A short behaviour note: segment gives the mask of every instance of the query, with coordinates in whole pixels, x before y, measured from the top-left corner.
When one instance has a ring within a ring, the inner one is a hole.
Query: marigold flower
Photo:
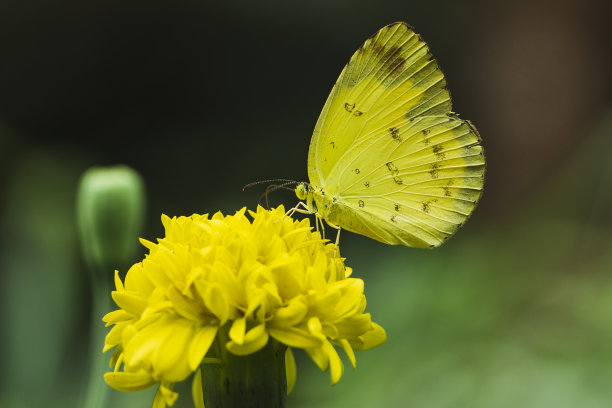
[[[286,216],[284,207],[269,210],[259,207],[256,212],[249,211],[253,221],[247,219],[245,207],[233,215],[215,214],[173,218],[161,216],[167,234],[157,244],[141,239],[141,243],[150,251],[143,261],[132,266],[127,273],[124,283],[115,273],[116,290],[111,294],[119,309],[106,315],[103,320],[113,327],[106,337],[104,351],[116,347],[111,362],[114,371],[106,374],[105,379],[110,386],[121,391],[137,391],[160,383],[153,407],[172,405],[177,397],[172,386],[195,372],[193,390],[195,406],[203,407],[200,366],[214,339],[230,339],[223,344],[234,355],[248,355],[262,349],[271,338],[287,346],[286,363],[288,390],[294,385],[296,372],[291,348],[302,348],[322,370],[330,369],[332,383],[336,383],[342,375],[343,365],[334,346],[341,346],[355,368],[354,349],[363,350],[377,346],[386,340],[385,330],[371,321],[370,314],[364,312],[366,305],[363,280],[350,277],[351,270],[334,250],[334,246],[313,231],[308,219],[298,221]]]

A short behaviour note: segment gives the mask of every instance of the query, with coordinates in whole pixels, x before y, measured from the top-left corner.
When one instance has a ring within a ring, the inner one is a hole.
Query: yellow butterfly
[[[451,101],[444,76],[422,38],[407,23],[399,22],[382,28],[356,51],[341,73],[326,102],[314,130],[308,154],[308,172],[310,183],[299,183],[295,190],[303,211],[324,219],[329,225],[358,233],[385,243],[427,248],[439,246],[463,224],[473,211],[480,197],[484,182],[485,162],[480,136],[473,125],[451,112]]]

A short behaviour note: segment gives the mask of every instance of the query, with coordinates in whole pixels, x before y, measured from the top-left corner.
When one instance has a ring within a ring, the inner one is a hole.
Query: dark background
[[[387,344],[359,355],[355,373],[348,367],[339,385],[329,387],[329,377],[298,351],[298,380],[288,406],[371,407],[609,407],[612,400],[612,156],[612,27],[609,8],[604,1],[336,1],[285,2],[281,1],[0,1],[0,336],[0,407],[78,406],[87,382],[90,290],[76,235],[74,206],[78,177],[91,165],[129,164],[145,177],[149,201],[145,239],[162,236],[160,214],[177,215],[254,208],[263,189],[240,190],[248,182],[280,177],[306,181],[308,145],[318,114],[344,64],[365,39],[387,23],[405,20],[423,35],[447,77],[456,112],[475,123],[484,139],[488,168],[483,199],[469,223],[443,247],[430,251],[387,246],[351,233],[342,234],[343,255],[366,284],[369,312],[388,332]],[[112,406],[150,406],[151,394],[113,394]],[[298,201],[289,193],[273,194],[271,203],[292,206]],[[189,406],[189,392],[185,390],[176,406]]]

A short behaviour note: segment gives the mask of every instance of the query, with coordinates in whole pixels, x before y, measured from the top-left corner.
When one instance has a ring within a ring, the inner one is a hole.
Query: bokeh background
[[[288,407],[453,407],[602,408],[612,406],[612,29],[607,1],[519,0],[514,2],[353,0],[293,2],[266,0],[259,1],[3,0],[0,4],[0,394],[0,407],[82,407],[90,363],[91,289],[75,226],[75,197],[79,176],[91,165],[129,164],[143,175],[149,195],[145,239],[163,236],[160,214],[184,215],[255,207],[262,189],[240,190],[248,182],[278,177],[307,180],[306,158],[311,133],[324,102],[344,64],[361,43],[383,25],[403,19],[425,37],[446,75],[457,112],[475,123],[483,137],[488,166],[484,197],[469,223],[445,245],[433,251],[386,246],[352,233],[343,233],[342,250],[357,277],[365,278],[369,312],[387,330],[388,342],[377,349],[357,354],[357,370],[348,369],[336,387],[303,353],[298,353],[298,379]],[[111,407],[148,407],[153,391],[134,394],[111,393]],[[296,197],[281,191],[271,197],[271,204],[295,205]],[[187,387],[175,406],[191,406]]]

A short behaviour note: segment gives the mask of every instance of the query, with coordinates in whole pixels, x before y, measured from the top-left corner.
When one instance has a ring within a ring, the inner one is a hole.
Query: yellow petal
[[[202,384],[202,377],[201,368],[198,368],[193,378],[192,387],[192,395],[194,403],[195,408],[205,408]]]
[[[291,347],[302,348],[306,348],[319,347],[322,343],[321,337],[314,336],[308,331],[293,327],[285,327],[269,326],[268,331],[271,336],[280,342]]]
[[[150,360],[155,352],[163,341],[162,332],[157,330],[158,325],[151,325],[135,333],[129,340],[123,342],[124,348],[124,358],[125,364],[129,367],[133,367],[142,366],[141,362]]]
[[[215,338],[219,327],[213,326],[204,326],[198,330],[194,336],[189,349],[189,368],[194,371],[200,364]]]
[[[174,405],[179,394],[172,390],[174,384],[170,382],[162,382],[159,387],[154,399],[153,403],[152,408],[165,408],[167,405],[170,406]]]
[[[295,384],[297,375],[297,369],[294,356],[291,347],[287,347],[285,354],[286,379],[287,383],[287,395],[291,392]]]
[[[140,316],[148,305],[147,299],[143,298],[138,294],[133,292],[123,291],[113,291],[111,294],[114,301],[119,307],[136,316]]]
[[[115,324],[135,318],[136,317],[122,309],[120,309],[107,313],[101,320],[106,323],[106,327]]]
[[[255,327],[247,332],[243,344],[239,345],[231,341],[226,344],[227,349],[232,353],[236,355],[245,355],[254,353],[264,347],[267,343],[269,336],[264,323]]]
[[[364,297],[363,293],[364,291],[364,282],[360,279],[352,278],[336,282],[329,287],[330,290],[339,291],[341,292],[342,300],[337,306],[336,312],[340,315],[352,314],[357,313],[361,313],[362,300]]]
[[[127,324],[117,324],[110,330],[105,339],[105,345],[103,351],[104,352],[115,346],[121,342],[123,336],[123,332]]]
[[[194,301],[184,296],[179,289],[175,285],[166,292],[169,299],[175,311],[186,318],[191,320],[197,322],[201,320],[201,312],[202,308]]]
[[[229,316],[229,304],[224,296],[224,292],[222,288],[219,284],[215,283],[211,283],[206,289],[204,295],[204,302],[206,306],[220,321],[221,325],[225,323]]]
[[[112,357],[111,357],[109,365],[111,369],[114,369],[114,371],[118,371],[120,365],[123,361],[123,351],[121,347],[117,347],[114,351]]]
[[[336,327],[339,333],[339,336],[348,338],[353,337],[360,336],[372,330],[372,323],[370,314],[366,313],[367,314],[361,314],[350,316],[346,318],[338,320],[333,323]]]
[[[305,350],[318,367],[323,371],[327,370],[329,362],[329,359],[327,353],[325,353],[322,346],[320,347],[310,348]]]
[[[354,349],[359,350],[367,350],[378,346],[386,341],[386,333],[384,329],[376,323],[372,323],[373,328],[369,331],[355,339],[356,340],[350,339],[349,341]]]
[[[131,291],[137,292],[145,296],[153,291],[155,287],[148,277],[148,273],[145,271],[143,269],[142,263],[137,263],[131,267],[126,275],[124,282],[125,289]]]
[[[289,326],[293,326],[301,322],[304,317],[308,311],[308,307],[303,301],[302,299],[294,299],[285,307],[277,309],[273,319],[276,325]]]
[[[140,391],[148,388],[155,384],[156,382],[148,372],[144,371],[140,371],[136,372],[111,372],[105,373],[104,378],[107,384],[111,387],[119,391],[128,392]]]
[[[357,368],[356,367],[356,360],[354,352],[349,342],[345,339],[340,339],[340,343],[347,356],[348,357],[353,369]]]
[[[229,331],[229,337],[234,343],[238,345],[242,345],[245,341],[246,321],[246,317],[242,317],[235,320],[232,325]]]
[[[123,291],[124,289],[124,287],[121,280],[119,276],[119,271],[117,270],[115,270],[114,280],[116,289],[116,291]]]
[[[342,295],[340,291],[335,290],[326,292],[323,291],[319,294],[315,294],[308,296],[309,302],[308,302],[314,314],[327,316],[330,312],[335,314],[336,307],[340,300]]]
[[[336,384],[340,379],[343,373],[343,365],[341,360],[337,352],[331,343],[325,342],[323,347],[328,356],[330,369],[331,381],[332,385]]]
[[[325,340],[325,336],[322,333],[322,325],[318,317],[312,317],[308,320],[307,324],[309,332],[313,335],[320,338],[321,340]]]
[[[143,238],[139,238],[139,242],[145,247],[150,250],[152,250],[156,248],[157,246],[158,245],[154,243]]]
[[[169,381],[176,382],[184,380],[193,370],[190,369],[188,362],[189,355],[187,351],[194,332],[194,327],[191,323],[182,319],[176,319],[164,327],[163,331],[158,329],[163,340],[155,352],[152,359],[154,372],[164,379]]]

